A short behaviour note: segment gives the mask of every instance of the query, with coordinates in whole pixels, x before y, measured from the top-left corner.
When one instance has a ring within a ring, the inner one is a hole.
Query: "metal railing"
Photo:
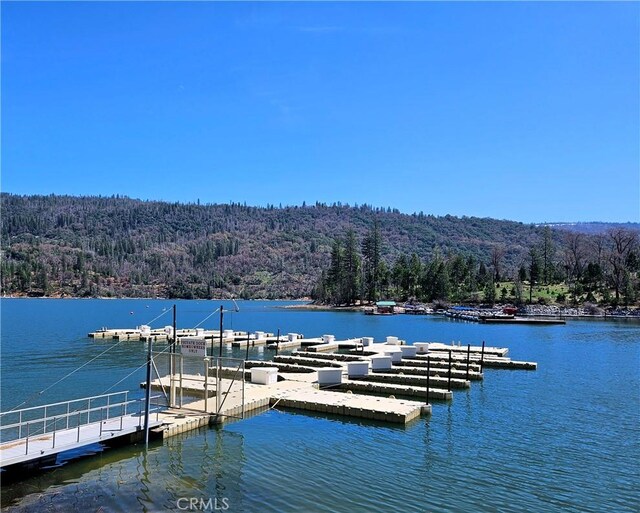
[[[181,408],[186,405],[185,395],[190,396],[204,394],[204,411],[210,411],[211,400],[216,400],[212,411],[219,415],[236,418],[244,418],[245,388],[245,378],[246,368],[244,359],[227,357],[206,357],[176,353],[157,352],[153,354],[154,363],[159,366],[154,368],[155,372],[154,387],[161,389],[164,396],[172,407]],[[231,392],[241,392],[241,415],[226,415],[222,413],[227,398]],[[190,388],[186,380],[198,383],[203,387],[198,389]]]
[[[124,391],[61,402],[0,413],[0,444],[18,441],[25,441],[25,455],[29,450],[29,441],[35,437],[41,437],[46,434],[52,434],[52,448],[56,447],[56,434],[63,430],[77,429],[77,442],[80,442],[81,427],[99,423],[100,427],[99,433],[101,437],[104,425],[107,421],[115,421],[115,427],[110,427],[109,431],[123,430],[124,417],[138,417],[138,427],[142,427],[144,420],[145,399],[129,399],[129,391]],[[156,421],[164,405],[152,401],[163,396],[158,395],[152,397],[150,408],[156,415]]]
[[[245,360],[236,358],[224,357],[214,357],[205,359],[205,366],[209,365],[205,374],[205,410],[208,398],[207,387],[209,380],[209,371],[214,370],[215,386],[216,396],[215,410],[217,415],[222,415],[222,409],[228,396],[238,381],[241,382],[241,415],[224,415],[233,418],[244,418],[245,410]],[[225,391],[222,379],[227,375],[226,379],[230,380]],[[225,363],[229,365],[222,365]]]

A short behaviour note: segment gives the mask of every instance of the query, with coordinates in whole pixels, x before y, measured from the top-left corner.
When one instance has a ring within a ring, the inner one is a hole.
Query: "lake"
[[[565,326],[483,325],[436,316],[368,316],[355,312],[335,312],[283,309],[287,302],[241,300],[238,312],[224,314],[224,329],[294,332],[316,337],[328,333],[340,338],[374,336],[378,342],[392,334],[411,343],[419,341],[455,342],[509,347],[512,359],[538,362],[538,371],[485,370],[485,379],[465,391],[455,391],[452,403],[433,403],[433,415],[402,427],[273,409],[250,418],[152,443],[147,451],[142,445],[117,448],[67,462],[48,471],[2,487],[2,511],[89,511],[114,512],[217,511],[240,512],[550,512],[638,512],[640,501],[640,325],[637,321],[569,320]],[[108,390],[130,390],[142,396],[137,384],[144,380],[145,343],[123,342],[79,370],[75,370],[112,346],[113,341],[88,339],[87,333],[105,326],[112,328],[134,327],[154,319],[153,328],[171,324],[170,306],[177,303],[179,328],[195,327],[221,304],[232,310],[231,303],[210,301],[1,299],[1,408],[4,412],[28,400],[28,406],[104,393]],[[208,329],[218,329],[219,316],[214,315],[203,324]],[[254,348],[249,358],[262,358],[271,352]],[[227,350],[225,355],[244,357],[244,349]]]

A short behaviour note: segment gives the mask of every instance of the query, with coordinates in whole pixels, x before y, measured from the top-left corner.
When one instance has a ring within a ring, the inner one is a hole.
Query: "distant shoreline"
[[[636,307],[618,308],[614,310],[598,307],[603,313],[586,313],[583,307],[566,307],[555,305],[546,306],[540,305],[526,305],[523,311],[519,311],[518,315],[529,317],[563,318],[582,319],[607,319],[611,318],[622,319],[635,319],[640,320],[640,308]],[[278,307],[290,310],[338,312],[363,312],[367,307],[371,308],[372,305],[360,305],[340,306],[316,304],[309,298],[301,298],[297,299],[246,299],[241,301],[295,302],[299,304],[291,304]],[[0,299],[44,299],[77,300],[103,300],[170,301],[185,301],[185,299],[177,298],[166,298],[158,297],[154,298],[136,297],[109,297],[105,296],[91,297],[57,296],[0,295]],[[232,299],[215,298],[213,299],[192,299],[186,301],[209,301],[214,302],[229,301]],[[475,305],[464,305],[459,306],[477,306]]]
[[[291,299],[282,298],[276,299],[260,299],[252,298],[248,299],[230,298],[213,298],[209,299],[199,298],[188,299],[182,298],[152,297],[124,297],[102,296],[81,297],[79,296],[31,296],[22,294],[20,295],[0,295],[0,299],[51,299],[74,300],[142,300],[153,301],[157,300],[168,301],[211,301],[215,302],[226,301],[262,301],[285,302],[310,302],[311,300],[307,298]]]

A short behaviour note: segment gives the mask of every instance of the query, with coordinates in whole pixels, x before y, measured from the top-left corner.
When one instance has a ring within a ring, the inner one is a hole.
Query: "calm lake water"
[[[189,498],[203,511],[254,512],[605,512],[639,511],[640,503],[640,324],[628,321],[570,321],[564,326],[481,325],[432,316],[365,316],[360,313],[319,312],[281,309],[283,302],[239,301],[240,312],[225,315],[225,329],[295,332],[315,337],[330,332],[338,338],[395,335],[410,342],[435,341],[508,346],[511,358],[538,362],[538,371],[485,370],[485,381],[473,383],[470,391],[455,392],[452,404],[434,403],[432,417],[402,427],[273,410],[218,428],[203,429],[150,445],[148,452],[140,445],[110,450],[73,461],[18,483],[2,485],[2,511],[189,512]],[[112,345],[112,341],[88,339],[86,334],[102,327],[133,327],[150,321],[174,304],[178,304],[178,327],[194,327],[221,304],[213,301],[4,299],[1,303],[1,411],[12,409]],[[146,347],[142,342],[123,343],[30,402],[29,406],[101,393],[145,363]],[[145,378],[143,367],[113,389],[140,392],[137,384]],[[172,323],[169,312],[152,324],[155,328]],[[203,324],[208,329],[217,329],[217,315]],[[250,358],[264,357],[258,349],[251,349]],[[225,355],[244,356],[244,350],[228,351]]]

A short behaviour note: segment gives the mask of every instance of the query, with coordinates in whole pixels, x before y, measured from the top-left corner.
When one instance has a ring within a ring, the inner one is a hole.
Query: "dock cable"
[[[105,395],[106,394],[115,387],[147,365],[147,362],[145,358],[145,362],[139,366],[123,378],[104,391],[101,395]],[[156,356],[163,354],[171,349],[171,345],[167,345],[167,347],[161,351],[155,353]],[[156,357],[152,355],[152,361]]]
[[[199,323],[195,326],[194,325],[194,329],[199,327],[200,326],[207,320],[214,315],[220,311],[220,307],[219,306],[216,310],[211,313],[206,317]]]
[[[99,358],[116,347],[125,341],[123,340],[111,345],[108,349],[107,349],[96,356],[87,361],[62,377],[52,384],[48,386],[42,390],[33,394],[26,399],[21,403],[14,407],[10,409],[7,413],[13,411],[26,404],[30,402],[37,397],[43,394],[78,371]]]
[[[115,383],[110,387],[99,395],[105,395],[111,390],[119,384],[134,374],[147,365],[147,362],[145,358],[145,362],[139,366],[126,376]],[[164,350],[156,352],[156,356],[164,353],[172,347],[168,346]],[[80,406],[73,411],[69,412],[71,414],[75,413],[81,410]],[[43,434],[45,428],[43,425]],[[38,430],[34,435],[39,433]],[[152,362],[154,358],[152,355]],[[118,344],[114,344],[114,346]]]
[[[84,363],[41,391],[35,393],[30,396],[21,403],[7,411],[7,413],[13,411],[30,402],[34,399],[40,396],[84,367],[96,360],[122,343],[125,340],[119,340],[118,342],[112,345],[106,350]],[[170,311],[169,309],[165,309],[162,313],[146,324],[149,325]],[[80,340],[86,337],[81,337],[75,340]]]
[[[154,322],[167,313],[171,311],[171,309],[165,308],[164,311],[152,320],[146,323],[146,325],[150,325],[149,326]]]

